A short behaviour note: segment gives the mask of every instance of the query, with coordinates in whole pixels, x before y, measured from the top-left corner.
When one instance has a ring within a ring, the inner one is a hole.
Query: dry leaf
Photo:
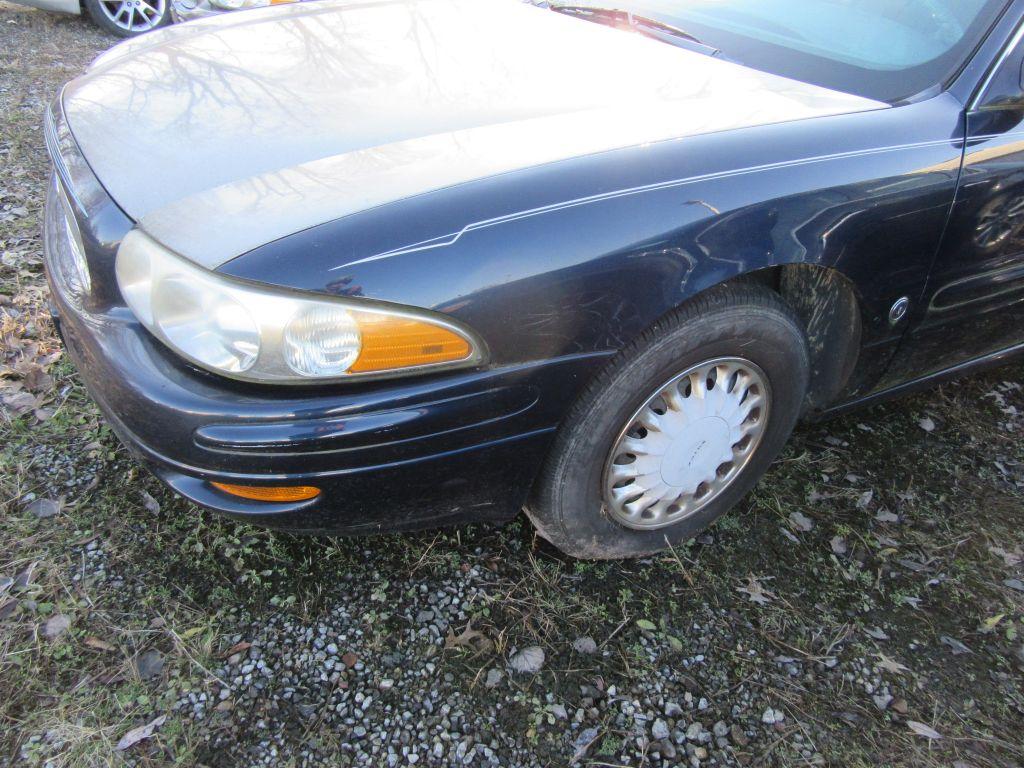
[[[113,652],[118,649],[112,644],[95,637],[89,637],[85,639],[84,643],[87,647],[108,652]]]
[[[1002,558],[1006,566],[1012,568],[1018,566],[1024,559],[1022,556],[1020,548],[1016,547],[1013,551],[1009,551],[1003,548],[994,546],[989,546],[988,551],[998,557]]]
[[[748,577],[748,582],[746,586],[738,587],[737,591],[747,594],[750,601],[761,605],[768,604],[775,596],[764,588],[760,583],[759,578],[752,575]]]
[[[956,655],[968,654],[973,653],[970,648],[960,641],[949,636],[944,635],[940,637],[940,642],[950,648],[955,656]]]
[[[3,397],[2,401],[5,406],[12,411],[15,415],[19,415],[28,411],[35,410],[38,405],[38,401],[35,395],[25,391]]]
[[[24,387],[35,392],[42,392],[52,389],[53,385],[53,379],[45,371],[44,367],[37,363],[24,361],[15,366],[16,371],[21,375]]]
[[[875,654],[880,660],[878,666],[882,669],[895,674],[902,674],[905,672],[909,671],[907,667],[896,661],[890,658],[884,653]]]
[[[943,739],[942,735],[929,726],[925,724],[915,721],[907,721],[907,726],[917,735],[933,740]]]
[[[509,660],[508,666],[513,671],[518,673],[531,674],[538,673],[543,666],[545,659],[545,654],[543,649],[538,646],[532,646],[523,649],[512,656]]]
[[[814,521],[810,518],[797,511],[793,511],[789,517],[789,521],[794,528],[802,532],[808,532],[812,530],[814,526]]]
[[[166,715],[161,715],[145,725],[135,728],[131,730],[123,736],[116,746],[117,751],[123,751],[128,749],[137,743],[151,737],[157,728],[159,728],[166,720]]]
[[[466,648],[473,651],[478,654],[491,650],[494,644],[481,632],[472,628],[470,621],[459,635],[454,634],[453,630],[449,629],[448,633],[445,640],[445,649]]]
[[[984,620],[979,629],[982,633],[991,633],[1001,621],[1005,618],[1006,614],[1002,613]]]
[[[146,510],[153,514],[158,514],[161,508],[159,503],[148,493],[142,490],[141,495],[143,505]]]
[[[227,658],[237,653],[240,653],[251,648],[252,644],[251,642],[241,641],[232,646],[221,654],[222,658]]]

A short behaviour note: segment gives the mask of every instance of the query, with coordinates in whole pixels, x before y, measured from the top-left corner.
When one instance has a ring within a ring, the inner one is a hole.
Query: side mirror
[[[1024,56],[1019,57],[1015,55],[1003,63],[999,71],[994,73],[974,107],[974,113],[985,112],[1024,111]]]

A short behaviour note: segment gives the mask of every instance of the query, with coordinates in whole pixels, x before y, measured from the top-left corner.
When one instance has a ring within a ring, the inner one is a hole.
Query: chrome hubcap
[[[767,379],[759,367],[741,358],[724,358],[706,362],[686,370],[655,391],[627,423],[616,440],[606,462],[604,476],[604,497],[608,512],[619,523],[632,529],[656,529],[672,525],[694,514],[718,497],[735,479],[759,446],[767,423],[770,395]]]
[[[130,32],[139,32],[151,30],[157,26],[163,18],[166,11],[168,0],[101,0],[100,7],[105,15],[118,27]]]

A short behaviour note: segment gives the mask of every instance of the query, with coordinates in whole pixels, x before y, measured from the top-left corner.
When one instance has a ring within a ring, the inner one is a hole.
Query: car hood
[[[170,28],[114,48],[65,89],[62,102],[69,127],[90,166],[116,202],[153,237],[184,256],[211,268],[266,242],[377,205],[493,175],[613,149],[706,133],[885,107],[877,102],[766,74],[682,48],[510,0],[411,0],[359,3],[326,1],[244,12]]]

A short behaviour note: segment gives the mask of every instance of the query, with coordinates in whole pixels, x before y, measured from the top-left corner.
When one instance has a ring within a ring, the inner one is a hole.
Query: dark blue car
[[[683,541],[729,509],[759,480],[801,417],[820,417],[1005,359],[1024,348],[1024,2],[1001,0],[625,0],[621,5],[530,5],[501,0],[405,0],[365,3],[324,1],[178,25],[114,47],[65,88],[48,115],[47,136],[54,167],[46,219],[46,263],[62,335],[89,388],[121,439],[171,488],[197,503],[241,519],[294,531],[359,533],[508,518],[525,508],[541,534],[569,554],[593,558],[637,556]]]

